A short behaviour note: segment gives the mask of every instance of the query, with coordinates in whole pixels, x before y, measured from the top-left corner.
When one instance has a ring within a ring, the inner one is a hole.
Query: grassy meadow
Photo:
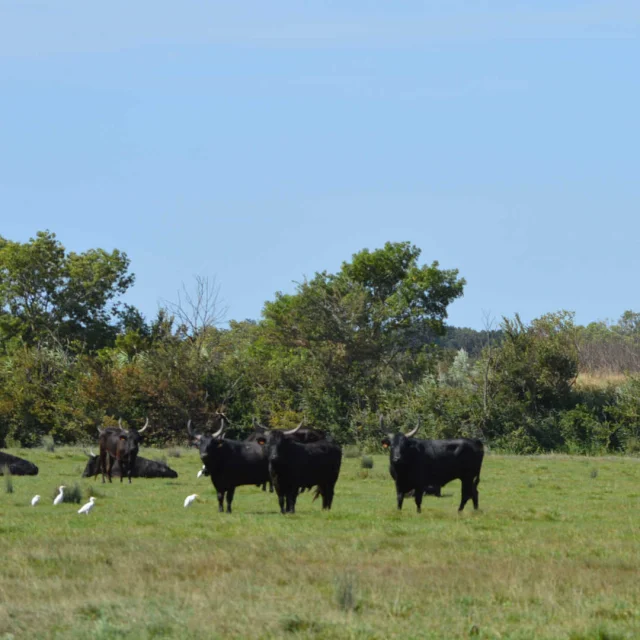
[[[410,499],[399,514],[385,456],[374,456],[374,469],[362,470],[359,458],[344,459],[332,512],[325,514],[307,492],[299,497],[296,516],[280,516],[276,497],[251,486],[237,490],[233,514],[220,514],[209,478],[195,479],[200,466],[196,451],[186,450],[166,460],[180,474],[178,480],[142,479],[109,485],[79,478],[86,459],[79,448],[59,448],[55,452],[11,450],[41,467],[38,477],[12,477],[12,493],[0,477],[0,638],[434,638],[607,639],[640,637],[640,460],[631,458],[529,457],[486,455],[480,486],[480,512],[474,513],[471,504],[458,516],[459,481],[444,487],[444,498],[425,497],[421,516]],[[78,504],[51,505],[57,485],[75,485],[97,496],[96,507],[89,516],[77,515]],[[201,494],[194,506],[184,510],[183,499],[192,492]],[[151,458],[167,454],[143,448],[141,454]],[[32,509],[30,498],[41,493],[41,504]]]

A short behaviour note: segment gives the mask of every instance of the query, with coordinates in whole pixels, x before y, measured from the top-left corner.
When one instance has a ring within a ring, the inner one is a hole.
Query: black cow
[[[0,475],[3,475],[5,467],[8,467],[9,473],[13,475],[37,475],[39,470],[36,465],[28,461],[13,455],[1,452],[0,453]]]
[[[147,459],[140,456],[136,456],[135,465],[132,471],[131,477],[158,478],[178,478],[177,472],[169,467],[166,463]],[[87,454],[89,459],[81,477],[90,477],[95,476],[99,473],[100,459],[98,455],[92,454]],[[112,468],[112,475],[123,477],[120,461],[116,461]]]
[[[105,470],[111,483],[112,470],[115,462],[119,461],[122,471],[120,478],[122,483],[125,473],[130,483],[133,471],[135,467],[140,444],[143,440],[142,435],[149,425],[148,417],[144,426],[139,431],[132,427],[128,431],[120,427],[109,427],[103,430],[99,429],[99,448],[100,463],[95,476],[102,470],[102,482],[105,483]]]
[[[299,442],[303,443],[312,442],[316,442],[327,437],[325,431],[309,428],[301,428],[302,421],[298,428],[288,433],[290,437]],[[252,423],[254,430],[245,440],[247,442],[255,442],[269,430],[269,428],[258,422],[254,416]],[[269,491],[273,494],[273,484],[269,479]],[[263,491],[266,491],[266,483],[262,485]]]
[[[227,512],[231,514],[231,507],[236,487],[244,485],[255,485],[259,486],[269,481],[268,463],[263,448],[256,442],[229,440],[224,438],[225,419],[221,418],[221,427],[212,435],[206,435],[194,434],[191,429],[191,421],[187,426],[188,432],[192,442],[198,446],[202,462],[205,467],[217,493],[220,513],[224,511],[224,500],[226,495],[227,507]]]
[[[402,509],[403,500],[406,494],[413,490],[418,513],[420,514],[423,494],[438,489],[454,479],[460,479],[462,483],[460,505],[458,511],[462,511],[467,501],[471,499],[474,505],[474,509],[478,509],[478,486],[484,453],[483,443],[479,440],[464,438],[440,440],[425,440],[413,438],[419,426],[405,435],[401,433],[386,435],[382,440],[383,447],[390,450],[390,473],[396,484],[397,503],[398,509]]]
[[[295,513],[295,505],[300,489],[317,487],[314,499],[321,495],[324,509],[331,509],[335,487],[339,474],[342,455],[341,448],[330,437],[314,442],[303,443],[296,441],[293,437],[302,426],[289,431],[267,430],[257,441],[265,447],[268,459],[270,476],[278,496],[281,513]]]

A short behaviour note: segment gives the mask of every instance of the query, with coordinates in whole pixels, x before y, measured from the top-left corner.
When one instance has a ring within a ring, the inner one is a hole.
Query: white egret
[[[84,505],[79,509],[77,513],[80,514],[86,514],[88,515],[93,508],[94,506],[95,501],[95,497],[91,496],[89,502]]]
[[[63,491],[65,487],[64,485],[59,487],[59,493],[55,498],[53,502],[53,505],[59,505],[63,500]]]
[[[35,506],[39,503],[41,495],[36,495],[32,498],[31,502],[31,506]]]
[[[185,508],[191,505],[195,500],[198,495],[199,494],[193,494],[188,496],[187,496],[184,501],[184,506]]]

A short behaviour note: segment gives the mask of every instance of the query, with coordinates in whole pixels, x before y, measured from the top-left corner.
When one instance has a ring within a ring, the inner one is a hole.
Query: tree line
[[[446,325],[447,307],[464,293],[465,281],[456,270],[420,262],[420,249],[408,242],[386,243],[382,249],[358,251],[336,273],[320,272],[298,284],[293,294],[277,293],[265,303],[260,320],[231,321],[224,327],[215,282],[199,276],[150,320],[120,298],[135,282],[126,253],[95,248],[80,254],[68,252],[52,232],[43,231],[24,244],[0,237],[0,445],[36,446],[47,436],[59,444],[95,441],[98,428],[122,422],[141,425],[148,416],[152,426],[148,439],[156,444],[179,443],[185,440],[187,420],[204,430],[215,421],[216,412],[224,410],[238,436],[250,431],[253,415],[274,428],[293,426],[300,421],[329,430],[341,442],[372,449],[379,440],[379,417],[384,414],[387,424],[402,429],[421,420],[423,437],[479,436],[492,448],[516,452],[559,451],[593,453],[608,451],[637,452],[640,448],[640,314],[628,311],[616,322],[577,326],[572,313],[558,310],[525,324],[517,314],[495,325],[487,319],[484,331]],[[606,383],[580,384],[579,374],[619,374]]]

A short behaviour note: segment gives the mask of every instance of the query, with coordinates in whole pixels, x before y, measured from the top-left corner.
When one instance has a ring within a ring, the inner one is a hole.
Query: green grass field
[[[480,512],[474,513],[471,504],[458,516],[459,482],[448,484],[441,499],[426,497],[421,516],[410,499],[398,514],[386,458],[377,455],[373,470],[361,470],[359,459],[344,459],[332,512],[324,513],[308,493],[299,497],[296,516],[280,516],[276,497],[249,486],[237,490],[233,514],[220,514],[209,478],[196,479],[200,459],[192,449],[167,460],[181,475],[177,480],[137,480],[109,485],[79,478],[86,459],[79,449],[62,448],[50,453],[43,450],[9,451],[35,462],[41,468],[38,477],[13,477],[13,493],[6,492],[6,482],[0,477],[0,638],[467,638],[640,638],[640,460],[628,458],[530,457],[486,456],[480,486]],[[56,486],[77,484],[98,497],[95,509],[89,516],[77,515],[78,504],[51,505]],[[201,495],[191,508],[183,509],[183,499],[194,491]],[[42,495],[42,503],[33,509],[28,502],[36,492]],[[142,449],[145,458],[163,454]]]

